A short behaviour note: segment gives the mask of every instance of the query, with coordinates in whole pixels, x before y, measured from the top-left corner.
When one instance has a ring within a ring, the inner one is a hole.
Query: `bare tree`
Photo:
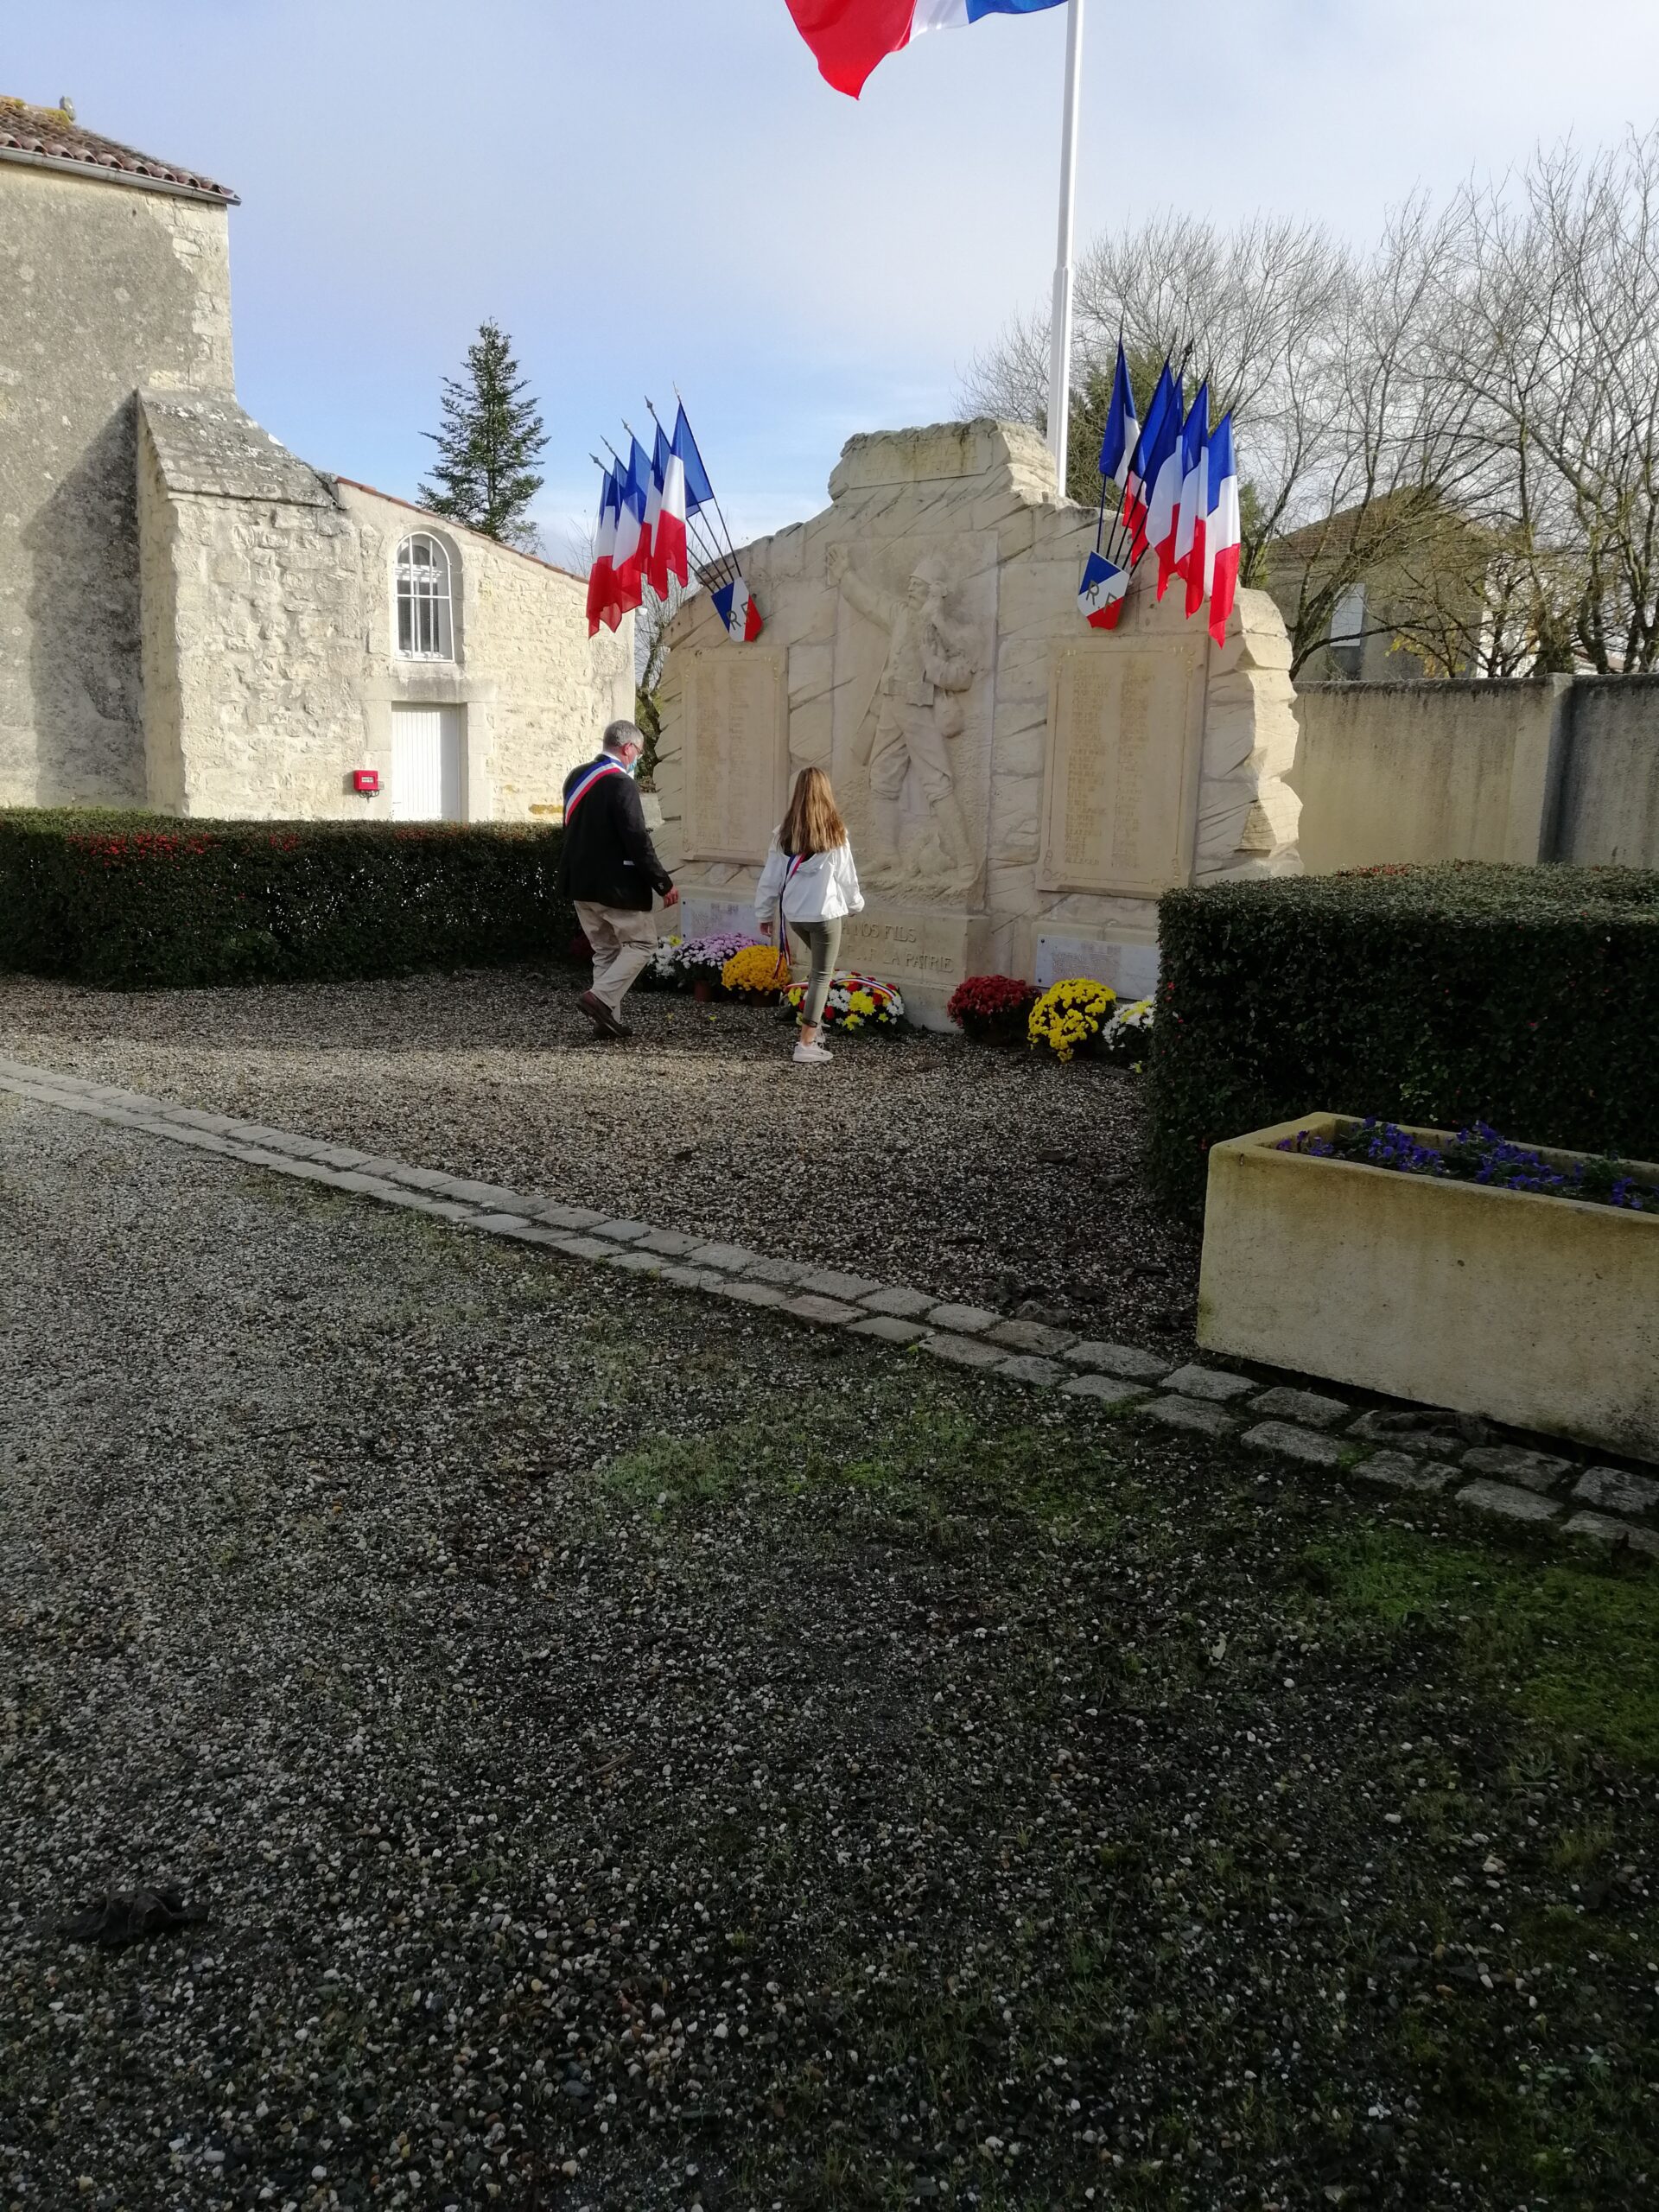
[[[1445,671],[1493,674],[1575,666],[1637,671],[1659,666],[1659,127],[1592,160],[1568,148],[1536,153],[1519,179],[1469,185],[1439,212],[1421,196],[1390,214],[1372,251],[1351,251],[1317,225],[1253,218],[1230,230],[1173,213],[1091,244],[1078,266],[1079,423],[1091,425],[1120,334],[1133,362],[1171,357],[1209,378],[1213,407],[1233,409],[1245,487],[1245,576],[1271,583],[1285,608],[1297,668],[1329,637],[1332,613],[1360,581],[1387,572],[1389,604],[1376,623]],[[969,405],[1042,424],[1046,411],[1047,323],[1018,317],[972,365],[963,391]],[[1089,487],[1093,455],[1083,454],[1071,486]]]
[[[653,590],[647,588],[635,626],[636,719],[646,740],[641,766],[641,778],[648,783],[654,779],[657,746],[662,728],[658,691],[667,659],[669,627],[682,606],[700,587],[695,577],[686,587],[671,576],[667,597],[659,597]]]
[[[1487,466],[1487,498],[1522,569],[1538,667],[1565,669],[1582,661],[1599,671],[1644,672],[1659,664],[1659,125],[1592,159],[1567,146],[1536,154],[1516,185],[1471,185],[1459,198],[1461,259],[1442,311],[1441,373],[1470,398]]]

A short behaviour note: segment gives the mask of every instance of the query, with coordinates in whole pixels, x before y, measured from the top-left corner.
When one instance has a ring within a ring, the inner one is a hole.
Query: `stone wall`
[[[1468,860],[1611,863],[1659,867],[1659,678],[1554,678],[1547,680],[1312,686],[1298,694],[1299,744],[1290,780],[1302,799],[1301,840],[1304,864],[1312,874],[1381,863]]]
[[[1659,677],[1579,679],[1573,688],[1554,857],[1588,864],[1625,864],[1659,869]]]
[[[588,638],[585,580],[469,531],[445,524],[398,500],[342,480],[334,487],[358,533],[367,653],[364,765],[380,768],[384,790],[390,787],[391,709],[401,702],[461,705],[465,710],[467,812],[472,819],[521,820],[560,818],[563,780],[570,769],[597,752],[605,724],[634,711],[633,623]],[[456,659],[452,664],[400,661],[395,654],[393,573],[398,543],[416,529],[439,536],[450,553],[452,580],[459,580],[455,619]]]
[[[758,643],[730,645],[703,594],[677,617],[662,692],[664,730],[658,753],[666,855],[679,871],[690,931],[750,914],[753,885],[794,771],[810,763],[828,769],[847,817],[869,906],[845,931],[843,959],[893,981],[931,1018],[964,972],[1096,972],[1133,991],[1149,986],[1158,893],[1174,884],[1294,869],[1297,801],[1281,780],[1295,748],[1288,645],[1279,614],[1264,594],[1243,594],[1222,648],[1179,611],[1174,594],[1156,606],[1144,565],[1116,633],[1090,631],[1076,599],[1095,516],[1054,493],[1052,460],[1029,429],[985,421],[853,439],[830,480],[831,505],[813,519],[746,549],[742,563],[766,626]]]
[[[0,162],[0,804],[142,803],[146,796],[134,392],[141,385],[228,391],[232,382],[226,209],[222,205],[29,166]]]
[[[140,395],[139,511],[148,788],[151,804],[197,817],[374,818],[391,813],[393,709],[401,702],[457,706],[463,718],[463,810],[468,820],[522,819],[556,812],[563,774],[595,749],[604,722],[632,706],[632,626],[589,644],[581,581],[364,487],[321,477],[271,439],[226,396],[145,391]],[[450,554],[455,654],[443,662],[400,658],[395,651],[394,574],[397,544],[413,529],[430,531]],[[378,769],[381,795],[367,802],[353,791],[353,770]]]
[[[144,392],[139,396],[147,737],[151,804],[198,817],[345,815],[351,768],[363,760],[364,623],[358,536],[324,481],[266,435],[228,397]]]

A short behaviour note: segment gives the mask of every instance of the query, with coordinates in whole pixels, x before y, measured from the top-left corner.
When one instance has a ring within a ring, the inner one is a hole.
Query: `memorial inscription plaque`
[[[1202,734],[1205,658],[1202,645],[1179,639],[1166,642],[1080,643],[1057,648],[1052,667],[1039,889],[1150,898],[1192,879],[1198,776]]]
[[[902,992],[944,1001],[963,976],[986,962],[983,917],[941,910],[896,907],[876,904],[843,922],[839,964],[896,984]]]
[[[758,865],[763,861],[786,803],[788,738],[785,655],[780,651],[752,645],[694,649],[685,685],[684,784],[684,859]]]

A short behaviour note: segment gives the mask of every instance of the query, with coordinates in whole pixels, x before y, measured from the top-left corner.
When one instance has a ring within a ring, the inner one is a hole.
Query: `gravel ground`
[[[1122,1071],[969,1047],[953,1037],[843,1040],[830,1070],[797,1071],[785,1057],[790,1032],[773,1014],[636,991],[627,1003],[636,1038],[626,1046],[594,1042],[569,976],[518,969],[338,986],[116,995],[0,978],[0,1051],[162,1097],[250,1117],[512,1187],[536,1189],[657,1222],[1010,1310],[1028,1300],[1075,1316],[1088,1333],[1177,1351],[1192,1345],[1198,1239],[1157,1207],[1140,1181],[1141,1102],[1137,1078]]]
[[[1621,2207],[1653,2201],[1659,2169],[1659,1929],[1652,1895],[1659,1721],[1659,1583],[1535,1556],[1522,1537],[1470,1552],[1432,1503],[1372,1515],[1295,1476],[893,1354],[190,1156],[148,1138],[0,1098],[0,1327],[8,1348],[8,1418],[0,1443],[0,2201],[29,2212],[229,2212],[247,2206],[525,2207],[525,2212],[1109,2204],[1147,2212]],[[117,1950],[71,1940],[61,1923],[108,1887],[175,1885],[201,1923]]]

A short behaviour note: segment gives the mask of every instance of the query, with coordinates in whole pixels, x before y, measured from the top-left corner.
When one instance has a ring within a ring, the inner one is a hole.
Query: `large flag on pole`
[[[1211,602],[1210,632],[1217,645],[1224,643],[1227,621],[1236,601],[1242,546],[1242,517],[1230,413],[1223,417],[1211,437],[1208,447],[1206,508],[1205,524],[1205,591]]]
[[[1064,3],[1064,0],[786,0],[796,25],[816,57],[821,75],[835,88],[855,99],[880,61],[927,30],[969,26],[993,16],[1029,16]]]

